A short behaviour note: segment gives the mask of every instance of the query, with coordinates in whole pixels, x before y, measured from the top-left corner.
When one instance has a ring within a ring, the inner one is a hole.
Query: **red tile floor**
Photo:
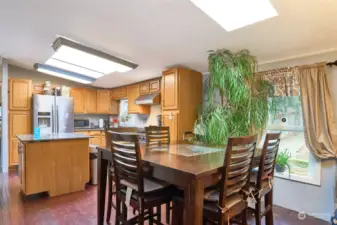
[[[74,193],[52,198],[46,197],[42,197],[26,200],[21,200],[19,193],[20,189],[19,178],[15,172],[11,172],[10,174],[0,174],[0,225],[78,225],[96,225],[96,187],[92,186],[88,186],[86,191]],[[297,219],[297,213],[280,207],[274,206],[274,225],[327,225],[329,223],[309,217],[302,221]],[[255,224],[254,219],[251,217],[249,224]],[[112,215],[111,224],[114,224],[114,215]],[[163,224],[165,220],[163,217]]]

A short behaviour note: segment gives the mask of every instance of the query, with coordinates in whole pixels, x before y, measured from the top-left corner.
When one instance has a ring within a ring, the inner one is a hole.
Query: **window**
[[[267,129],[270,131],[282,131],[279,152],[283,152],[288,151],[290,156],[289,163],[290,170],[288,169],[284,172],[277,172],[275,169],[275,176],[292,180],[319,185],[320,185],[320,180],[321,166],[320,161],[315,158],[306,146],[303,122],[301,101],[300,96],[282,96],[273,98],[276,108],[275,114],[270,116]]]

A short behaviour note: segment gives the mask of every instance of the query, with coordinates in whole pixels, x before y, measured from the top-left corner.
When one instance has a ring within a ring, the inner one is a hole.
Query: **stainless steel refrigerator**
[[[74,132],[74,102],[72,97],[57,96],[43,95],[38,95],[34,94],[33,97],[34,110],[33,113],[33,124],[34,128],[40,128],[40,134],[63,133],[69,133]]]

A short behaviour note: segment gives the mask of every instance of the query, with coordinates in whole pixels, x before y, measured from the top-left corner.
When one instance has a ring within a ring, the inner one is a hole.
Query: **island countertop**
[[[90,136],[84,134],[78,133],[59,133],[55,134],[51,134],[36,136],[32,134],[20,135],[15,136],[22,142],[32,142],[51,141],[64,140],[77,139],[81,139],[90,138]]]

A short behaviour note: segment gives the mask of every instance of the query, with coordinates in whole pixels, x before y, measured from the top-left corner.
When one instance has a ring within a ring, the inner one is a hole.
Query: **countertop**
[[[17,135],[16,137],[22,142],[30,142],[49,141],[65,140],[76,139],[81,139],[90,138],[90,136],[79,133],[57,133],[59,134],[54,134],[42,135],[39,137],[34,136],[33,134],[21,135]]]
[[[104,131],[104,128],[75,128],[74,130],[76,131],[74,132],[79,131]]]

